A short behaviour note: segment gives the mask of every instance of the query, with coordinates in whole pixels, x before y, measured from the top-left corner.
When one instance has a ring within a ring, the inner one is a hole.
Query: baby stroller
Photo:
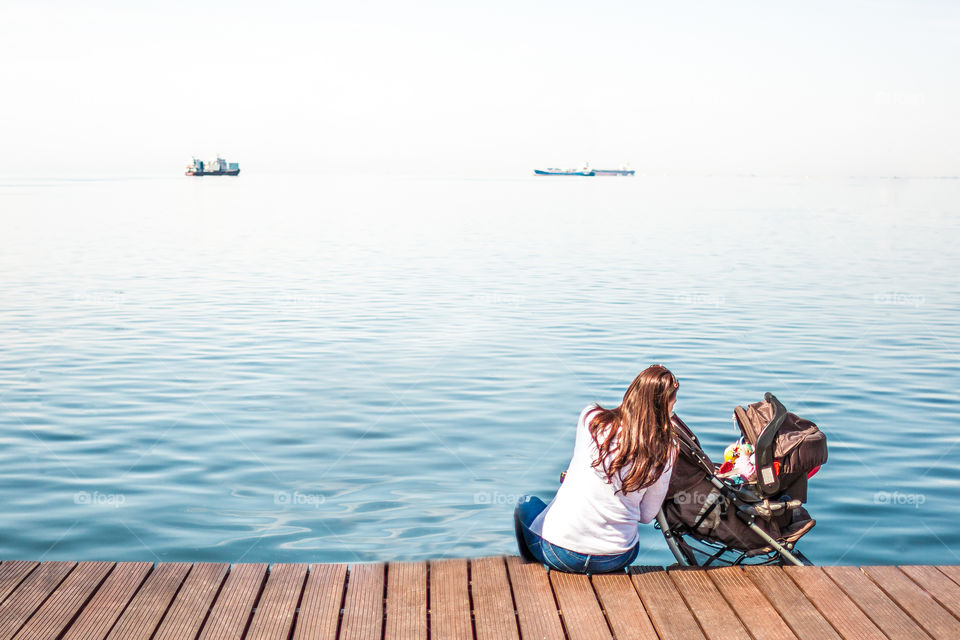
[[[656,523],[678,563],[683,566],[703,566],[753,564],[811,564],[795,547],[798,540],[812,529],[816,523],[803,506],[807,496],[807,481],[827,459],[826,437],[813,423],[787,411],[772,393],[766,393],[763,401],[735,409],[734,418],[746,442],[753,446],[755,474],[746,481],[736,482],[720,475],[719,470],[704,452],[692,431],[675,415],[673,421],[680,448],[666,498],[656,518]]]

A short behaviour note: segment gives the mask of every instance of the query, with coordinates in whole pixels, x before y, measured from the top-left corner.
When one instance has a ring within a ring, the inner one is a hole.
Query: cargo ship
[[[536,175],[551,175],[574,176],[631,176],[635,175],[635,170],[625,165],[618,169],[591,169],[587,163],[582,169],[560,169],[556,168],[538,169],[533,170]]]
[[[185,175],[190,176],[217,176],[222,175],[233,176],[237,176],[240,171],[238,163],[230,163],[218,156],[214,161],[206,162],[193,158],[191,164],[187,166]]]
[[[556,168],[536,169],[534,171],[535,175],[551,175],[574,176],[591,176],[595,175],[594,171],[589,168],[587,164],[583,169],[560,169]]]

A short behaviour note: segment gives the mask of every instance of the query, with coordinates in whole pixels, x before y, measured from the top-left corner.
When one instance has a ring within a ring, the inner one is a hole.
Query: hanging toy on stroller
[[[734,409],[734,419],[743,437],[725,450],[724,463],[718,468],[706,455],[692,431],[678,416],[672,416],[679,449],[666,499],[657,516],[657,524],[678,563],[682,565],[706,566],[714,564],[810,564],[795,547],[797,541],[814,527],[816,523],[803,506],[807,498],[807,481],[827,459],[826,437],[815,424],[787,411],[772,393],[766,393],[763,401]]]
[[[752,481],[755,477],[755,468],[754,449],[751,444],[744,442],[741,437],[737,442],[730,445],[724,450],[724,462],[717,471],[717,476],[736,485]]]

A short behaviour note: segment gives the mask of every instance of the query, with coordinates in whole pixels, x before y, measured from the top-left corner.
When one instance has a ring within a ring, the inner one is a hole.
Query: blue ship
[[[555,168],[537,169],[533,170],[536,175],[551,175],[574,176],[631,176],[635,175],[635,171],[627,165],[623,165],[618,169],[594,169],[590,168],[589,164],[585,163],[584,167],[580,169],[561,169]]]
[[[566,170],[554,168],[540,169],[535,169],[534,171],[535,175],[555,175],[578,176],[594,176],[595,172],[587,167],[583,169],[579,170],[572,169]]]

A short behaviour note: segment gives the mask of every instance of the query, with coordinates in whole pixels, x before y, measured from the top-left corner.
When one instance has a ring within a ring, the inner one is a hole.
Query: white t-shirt
[[[638,523],[647,523],[654,519],[665,497],[672,472],[672,460],[655,483],[642,489],[624,494],[615,492],[620,488],[620,481],[616,477],[609,485],[601,468],[592,468],[592,463],[600,454],[588,430],[590,414],[597,408],[592,404],[581,412],[577,427],[574,452],[565,477],[554,498],[531,524],[531,530],[551,543],[579,553],[603,555],[617,554],[630,550],[639,540]],[[629,466],[620,472],[629,471]]]

